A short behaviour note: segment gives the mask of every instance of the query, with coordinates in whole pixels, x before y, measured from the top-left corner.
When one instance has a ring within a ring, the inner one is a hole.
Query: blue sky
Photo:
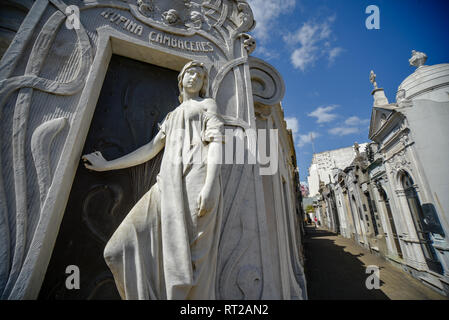
[[[413,49],[428,54],[427,64],[449,63],[449,0],[393,0],[373,1],[351,0],[248,0],[253,10],[257,24],[252,33],[258,44],[252,55],[263,59],[274,66],[282,74],[286,87],[286,93],[282,102],[288,126],[293,130],[301,181],[307,181],[308,170],[313,154],[309,133],[314,132],[315,153],[350,146],[355,142],[368,142],[368,132],[372,103],[371,91],[373,87],[369,80],[370,70],[374,70],[379,88],[384,88],[389,101],[393,103],[398,85],[415,69],[407,63]],[[376,5],[380,11],[380,30],[368,30],[364,24],[369,15],[364,10],[370,5]]]

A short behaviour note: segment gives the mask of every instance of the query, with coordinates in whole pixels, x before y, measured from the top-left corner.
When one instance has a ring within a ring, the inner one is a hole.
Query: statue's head
[[[175,23],[179,20],[179,16],[178,12],[174,9],[170,9],[162,14],[162,16],[166,23],[170,24],[174,24]]]
[[[179,100],[182,104],[183,100],[183,90],[186,84],[192,86],[191,90],[198,90],[200,97],[204,98],[207,96],[208,84],[208,72],[204,64],[200,62],[196,61],[191,61],[185,65],[181,71],[178,76],[178,86],[180,93]],[[184,79],[186,76],[191,77],[195,74],[200,82],[201,83],[189,83],[188,78]]]

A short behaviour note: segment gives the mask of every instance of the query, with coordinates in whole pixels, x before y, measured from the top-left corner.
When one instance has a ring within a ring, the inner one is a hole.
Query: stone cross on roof
[[[371,70],[370,75],[370,81],[373,85],[374,87],[374,89],[378,89],[377,84],[375,80],[376,80],[376,75],[373,70]]]

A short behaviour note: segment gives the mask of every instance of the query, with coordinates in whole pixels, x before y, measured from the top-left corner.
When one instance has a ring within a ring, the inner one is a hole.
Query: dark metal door
[[[415,188],[414,183],[412,179],[408,174],[409,173],[404,173],[402,177],[402,183],[411,215],[417,232],[418,239],[420,243],[425,259],[430,270],[438,273],[442,273],[442,267],[439,261],[434,249],[432,245],[432,241],[430,237],[430,232],[425,228],[426,224],[424,222],[424,215],[419,197]]]
[[[86,169],[80,161],[55,246],[40,293],[39,299],[120,299],[112,275],[103,259],[103,250],[108,240],[129,211],[145,192],[155,183],[162,156],[162,151],[156,158],[144,164],[126,169],[104,172],[94,172]],[[114,159],[124,155],[149,142],[158,131],[158,125],[169,111],[173,110],[178,104],[177,72],[118,56],[113,54],[82,154],[101,151],[106,159]],[[80,273],[80,289],[66,289],[66,280],[69,275],[65,273],[68,265],[78,266]]]
[[[379,233],[378,225],[378,221],[377,221],[373,206],[373,203],[369,192],[366,192],[365,194],[366,200],[368,204],[368,208],[370,213],[371,219],[371,220],[373,227],[374,234],[376,237]]]
[[[384,202],[389,221],[392,233],[392,235],[397,251],[398,256],[403,259],[403,255],[399,240],[399,238],[395,224],[393,217],[389,200],[385,191],[383,188],[379,188],[381,189],[378,189],[381,196]]]

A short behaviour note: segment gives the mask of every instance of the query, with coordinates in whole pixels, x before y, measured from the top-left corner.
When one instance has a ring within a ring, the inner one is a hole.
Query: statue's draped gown
[[[198,218],[198,205],[197,200],[206,178],[208,145],[212,141],[223,142],[223,122],[219,115],[204,110],[201,103],[189,103],[189,106],[182,104],[166,116],[160,128],[165,137],[165,149],[157,182],[136,204],[115,232],[107,244],[104,253],[106,262],[113,274],[118,291],[123,299],[215,299],[215,284],[218,244],[220,233],[222,202],[221,177],[219,173],[215,191],[219,200],[214,204],[213,210]]]

